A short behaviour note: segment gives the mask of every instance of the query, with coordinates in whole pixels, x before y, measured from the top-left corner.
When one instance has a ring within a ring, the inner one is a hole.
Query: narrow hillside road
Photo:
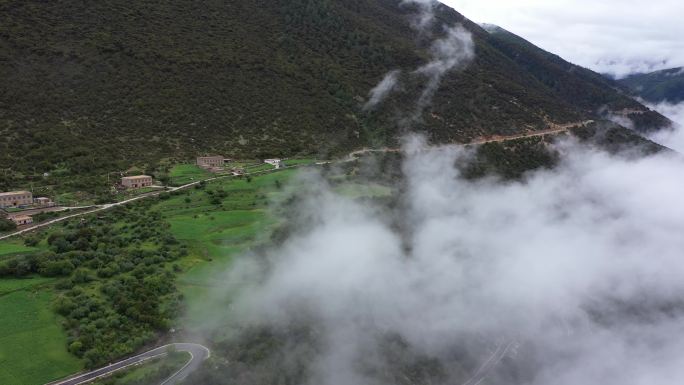
[[[503,136],[496,136],[478,138],[468,143],[470,145],[475,145],[498,142],[502,142],[520,139],[545,136],[558,134],[566,132],[571,129],[585,126],[594,122],[594,120],[589,120],[585,121],[563,124],[554,124],[545,130],[533,131],[518,134]]]
[[[468,143],[452,144],[456,146],[477,145],[498,142],[503,142],[526,138],[537,137],[562,133],[574,128],[583,126],[595,122],[592,120],[563,124],[551,124],[549,129],[506,136],[495,136],[476,139]],[[45,222],[33,225],[24,229],[8,234],[0,236],[0,240],[6,239],[33,231],[40,228],[44,227],[76,217],[94,213],[130,203],[138,200],[156,196],[164,191],[156,191],[118,202],[109,204],[93,206],[94,209],[58,218]],[[354,161],[363,155],[371,153],[398,153],[403,150],[400,148],[386,148],[372,149],[366,148],[352,152],[347,156],[339,160],[323,163],[345,163]],[[166,190],[167,192],[171,192],[188,188],[196,185],[202,182],[208,182],[219,179],[236,177],[229,174],[214,177],[190,183],[177,187],[172,187]],[[273,170],[266,170],[250,173],[245,173],[244,176],[257,175],[278,171],[278,168]],[[304,165],[295,165],[284,168],[297,168]]]
[[[477,138],[467,143],[451,144],[445,146],[450,146],[457,147],[472,145],[480,145],[490,143],[504,142],[527,138],[540,137],[550,135],[554,135],[566,132],[573,128],[582,127],[595,122],[592,120],[586,120],[586,121],[561,124],[551,124],[549,128],[543,130],[533,131],[511,135],[496,135],[488,137],[483,137]],[[372,153],[398,153],[403,150],[400,148],[379,148],[377,149],[366,148],[349,153],[351,154],[337,162],[342,163],[356,161],[360,156]]]
[[[169,349],[175,349],[175,351],[186,352],[191,355],[191,359],[180,369],[159,385],[175,385],[184,379],[191,373],[198,369],[203,361],[210,357],[210,350],[206,347],[202,345],[190,343],[174,343],[159,347],[130,358],[111,364],[107,366],[90,372],[77,375],[68,379],[52,382],[45,385],[77,385],[86,384],[100,378],[108,376],[118,371],[137,365],[139,365],[149,360],[162,357],[168,354]]]
[[[490,356],[478,369],[469,380],[463,383],[462,385],[478,385],[485,380],[488,375],[492,372],[503,358],[507,355],[509,351],[515,344],[515,342],[508,342],[506,343],[499,344],[495,350]]]

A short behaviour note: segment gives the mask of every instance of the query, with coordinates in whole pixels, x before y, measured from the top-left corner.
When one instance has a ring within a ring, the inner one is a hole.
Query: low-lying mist
[[[677,104],[663,102],[658,104],[649,106],[650,108],[655,110],[672,120],[675,124],[673,128],[660,130],[651,135],[650,139],[665,146],[673,149],[682,153],[684,153],[684,102]]]
[[[461,147],[428,147],[421,138],[413,137],[405,141],[398,200],[390,205],[348,198],[335,192],[319,173],[304,174],[306,190],[288,219],[297,230],[278,246],[258,256],[243,256],[226,276],[226,287],[215,295],[235,296],[231,309],[216,309],[216,318],[230,318],[229,330],[257,327],[286,331],[303,326],[307,336],[287,336],[278,368],[299,365],[303,383],[336,385],[371,384],[487,384],[672,384],[684,381],[684,278],[684,177],[684,161],[674,152],[644,157],[613,155],[568,141],[554,145],[561,158],[556,169],[531,172],[521,181],[512,182],[491,178],[469,181],[461,177],[460,166],[470,161],[472,151]],[[245,373],[238,378],[225,378],[232,383],[252,383]]]

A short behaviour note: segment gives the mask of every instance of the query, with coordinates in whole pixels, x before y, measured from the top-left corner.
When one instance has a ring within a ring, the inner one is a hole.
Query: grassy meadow
[[[186,184],[205,179],[211,176],[211,173],[193,164],[179,164],[171,168],[169,172],[170,184],[174,186],[178,186]]]
[[[36,248],[32,247],[25,246],[20,240],[13,239],[1,242],[0,243],[0,261],[4,258],[18,254],[31,252],[37,250]],[[2,281],[0,281],[0,285],[2,285]]]
[[[205,327],[208,314],[216,306],[229,306],[223,299],[217,299],[218,303],[207,302],[213,287],[219,287],[224,284],[223,278],[234,257],[269,239],[271,229],[279,221],[268,205],[284,193],[284,185],[290,181],[297,171],[292,169],[285,169],[280,171],[248,178],[228,178],[216,180],[209,183],[202,189],[190,189],[161,203],[157,207],[170,225],[170,231],[178,240],[189,246],[189,256],[182,261],[183,271],[176,282],[185,298],[186,315],[184,324],[191,329]]]
[[[59,323],[57,315],[53,312],[51,304],[53,296],[49,283],[54,280],[47,278],[31,278],[27,279],[0,279],[0,351],[0,385],[37,385],[78,372],[83,367],[82,362],[67,351],[67,336]]]

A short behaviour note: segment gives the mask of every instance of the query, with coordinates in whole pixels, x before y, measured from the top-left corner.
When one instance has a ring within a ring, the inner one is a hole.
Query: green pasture
[[[359,198],[366,197],[370,198],[377,197],[386,197],[392,195],[392,188],[379,184],[369,183],[365,184],[348,182],[339,185],[334,188],[334,191],[339,194],[351,198]]]
[[[189,247],[189,256],[182,261],[184,272],[178,277],[178,285],[184,295],[187,308],[186,324],[191,326],[204,323],[212,306],[227,306],[228,304],[209,300],[213,288],[225,285],[225,276],[234,257],[244,253],[257,244],[268,241],[272,228],[277,222],[277,216],[269,206],[270,202],[285,194],[286,185],[295,174],[296,170],[283,169],[272,173],[246,178],[228,178],[211,181],[202,189],[189,189],[173,196],[157,205],[171,227],[171,231],[175,237]],[[222,192],[224,196],[218,205],[210,203],[212,196],[208,192],[215,194]]]
[[[34,288],[49,281],[41,277],[41,279],[0,279],[0,351],[0,385],[39,385],[77,372],[83,368],[79,360],[66,351],[67,342],[66,335],[51,307],[53,295],[49,289]]]
[[[193,164],[180,164],[173,167],[169,172],[170,181],[171,185],[178,186],[194,182],[208,178],[213,174]]]
[[[28,247],[23,244],[20,239],[18,240],[12,240],[4,241],[0,242],[0,261],[5,257],[18,254],[25,253],[37,250],[37,249],[32,247]]]

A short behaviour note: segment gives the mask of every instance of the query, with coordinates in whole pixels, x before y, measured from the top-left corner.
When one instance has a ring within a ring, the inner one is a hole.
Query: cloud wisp
[[[387,73],[378,85],[372,89],[369,93],[369,99],[363,107],[364,111],[372,110],[374,108],[380,103],[393,91],[398,88],[398,84],[399,76],[402,72],[399,70],[394,70]]]
[[[442,79],[448,72],[466,67],[475,57],[475,45],[471,33],[459,24],[451,27],[443,26],[445,32],[444,36],[434,40],[430,48],[430,52],[432,56],[431,61],[410,73],[415,77],[426,79],[425,85],[416,102],[416,106],[413,112],[401,119],[402,124],[407,126],[414,122],[419,121],[425,108],[431,104],[434,94],[438,89]],[[363,109],[367,111],[372,110],[384,100],[389,93],[397,88],[399,71],[390,71],[369,93],[369,99]],[[433,25],[435,19],[434,10],[437,2],[433,0],[405,0],[401,3],[417,5],[420,11],[418,21],[412,25],[420,33],[427,33]]]
[[[402,0],[401,5],[414,5],[418,7],[419,11],[418,16],[413,24],[414,29],[415,29],[421,33],[426,33],[433,24],[435,20],[435,8],[439,2],[436,0]]]
[[[302,230],[265,255],[266,266],[242,257],[226,281],[250,282],[233,304],[238,323],[282,328],[307,322],[320,343],[308,369],[309,383],[327,385],[402,383],[393,374],[382,347],[384,336],[395,335],[439,376],[430,380],[440,384],[464,383],[503,342],[516,343],[501,365],[490,371],[489,383],[525,385],[594,383],[632,385],[681,382],[684,378],[684,343],[683,264],[684,234],[684,179],[680,178],[684,162],[674,154],[662,154],[640,159],[623,158],[565,143],[557,145],[562,159],[557,170],[531,173],[524,181],[503,183],[492,179],[466,182],[456,166],[468,161],[470,153],[459,147],[428,147],[421,138],[412,138],[405,147],[401,204],[389,208],[365,204],[336,194],[316,175],[308,175],[307,185],[314,187],[291,219],[304,218]],[[294,338],[288,345],[294,355],[301,341]]]
[[[447,35],[443,38],[436,40],[431,47],[431,51],[434,59],[413,73],[427,77],[427,83],[417,102],[417,108],[413,117],[414,120],[420,117],[424,109],[431,104],[433,97],[439,86],[443,77],[451,70],[463,68],[469,64],[475,57],[475,48],[471,33],[461,26],[458,25],[447,30]]]

